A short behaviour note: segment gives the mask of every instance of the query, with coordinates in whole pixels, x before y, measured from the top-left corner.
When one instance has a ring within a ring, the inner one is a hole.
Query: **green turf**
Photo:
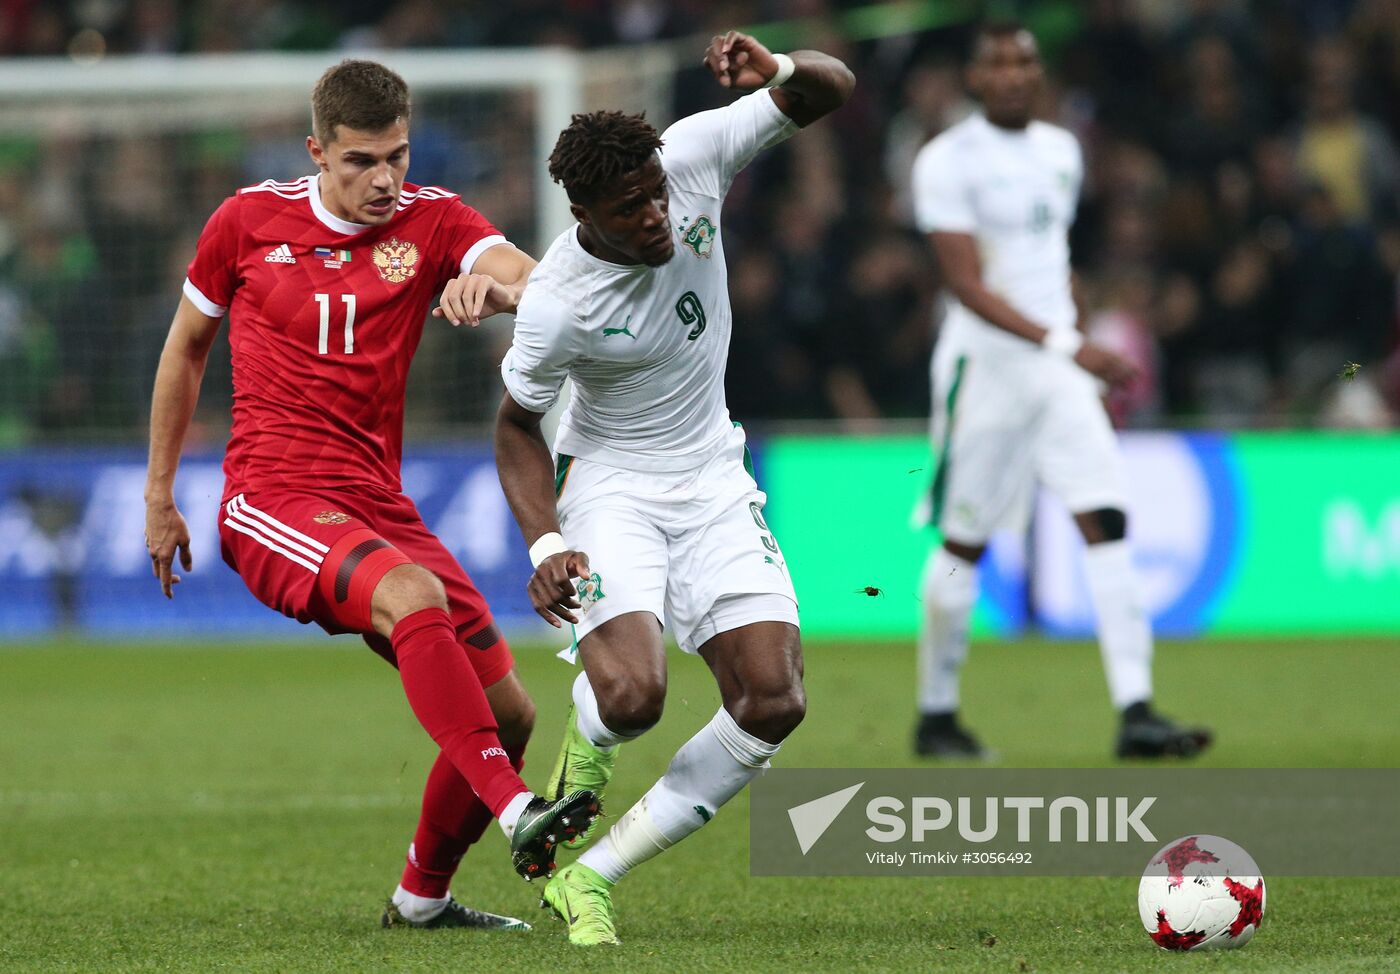
[[[1271,879],[1265,927],[1245,950],[1223,954],[1173,956],[1157,950],[1139,928],[1130,878],[750,879],[747,875],[747,799],[742,795],[684,845],[643,867],[615,892],[624,947],[603,955],[578,953],[509,869],[504,841],[495,829],[468,857],[453,889],[469,904],[525,916],[538,926],[525,935],[378,929],[379,907],[397,879],[431,752],[388,669],[354,641],[285,647],[111,648],[79,642],[0,651],[0,969],[31,971],[491,971],[903,970],[916,971],[1380,971],[1400,968],[1400,879]],[[1160,648],[1159,701],[1167,711],[1214,724],[1221,740],[1207,762],[1219,766],[1395,766],[1400,759],[1400,649],[1390,643],[1187,643]],[[1007,766],[1104,764],[1112,729],[1096,650],[1087,644],[1024,643],[977,647],[965,677],[965,710]],[[808,648],[809,717],[779,757],[786,766],[899,766],[908,763],[912,665],[907,647],[820,644]],[[668,709],[660,727],[624,752],[609,807],[620,813],[660,773],[673,750],[715,711],[717,696],[702,663],[676,654]],[[541,650],[519,651],[520,668],[541,709],[527,781],[549,773],[572,670]]]

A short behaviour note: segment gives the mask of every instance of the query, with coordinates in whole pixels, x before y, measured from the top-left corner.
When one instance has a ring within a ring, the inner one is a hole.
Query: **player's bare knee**
[[[772,743],[785,738],[805,719],[807,701],[803,685],[797,681],[782,695],[765,699],[761,705],[765,721],[773,735]]]
[[[802,683],[798,679],[784,687],[752,688],[730,707],[736,723],[747,733],[771,744],[780,743],[800,725],[806,714],[806,695]]]
[[[803,683],[800,649],[795,643],[795,634],[794,643],[786,647],[780,664],[744,673],[738,683],[735,699],[725,699],[725,704],[742,730],[769,743],[778,743],[787,737],[804,720],[807,700]]]
[[[606,727],[618,734],[633,736],[643,733],[659,722],[663,713],[667,686],[665,665],[625,669],[599,666],[589,669],[589,681],[597,702],[600,719]]]
[[[617,734],[629,736],[639,735],[659,723],[664,710],[666,690],[664,682],[643,678],[628,680],[618,680],[601,688],[595,684],[594,691],[598,701],[599,715],[604,725]]]
[[[416,564],[397,565],[385,573],[376,586],[371,600],[372,620],[376,630],[390,636],[394,627],[404,618],[422,609],[437,608],[447,611],[448,605],[445,590],[440,580],[428,569]]]

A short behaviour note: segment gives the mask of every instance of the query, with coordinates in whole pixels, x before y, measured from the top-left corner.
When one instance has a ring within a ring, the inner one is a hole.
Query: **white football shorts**
[[[940,461],[933,487],[932,520],[946,539],[971,545],[983,545],[995,531],[1024,529],[1039,482],[1075,514],[1106,508],[1126,509],[1123,463],[1112,427],[1101,400],[1098,381],[1067,358],[1035,350],[1019,355],[963,353],[940,347],[933,366],[934,413],[932,426],[933,448]]]
[[[726,447],[700,468],[682,472],[638,472],[579,458],[557,457],[558,510],[562,534],[569,547],[586,553],[602,593],[582,615],[574,633],[578,641],[610,619],[629,612],[647,611],[670,630],[684,652],[695,653],[712,636],[756,622],[775,621],[798,625],[797,600],[782,553],[762,514],[766,498],[754,480],[742,429],[736,426]]]

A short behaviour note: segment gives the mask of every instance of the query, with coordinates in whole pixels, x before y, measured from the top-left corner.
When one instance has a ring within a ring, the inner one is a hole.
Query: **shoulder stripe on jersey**
[[[270,192],[288,199],[302,198],[309,194],[311,177],[307,176],[290,182],[281,182],[269,179],[252,186],[246,187],[239,190],[239,194],[254,192]]]
[[[304,176],[294,180],[286,181],[282,181],[271,179],[266,179],[261,181],[250,188],[259,188],[270,187],[281,188],[290,190],[295,189],[303,189],[309,187],[310,176]]]
[[[253,190],[246,190],[241,192],[258,192],[269,193],[283,199],[290,200],[304,199],[309,196],[309,192],[305,191],[289,193],[273,189],[255,189]]]
[[[456,198],[459,194],[437,187],[421,187],[416,191],[402,193],[396,210],[400,211],[419,199],[425,200],[448,199]]]
[[[271,533],[280,534],[302,543],[313,551],[313,557],[319,559],[330,550],[327,545],[278,520],[247,503],[245,495],[241,494],[230,502],[230,513],[246,513],[263,522]]]
[[[309,191],[305,190],[297,192],[286,192],[272,188],[256,187],[240,190],[240,194],[256,192],[260,192],[269,193],[283,199],[290,200],[304,199],[309,197]]]

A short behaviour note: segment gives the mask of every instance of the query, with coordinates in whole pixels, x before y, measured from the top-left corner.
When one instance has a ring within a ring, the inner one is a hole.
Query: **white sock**
[[[928,556],[922,581],[923,615],[918,644],[919,676],[919,708],[922,713],[940,713],[956,711],[959,705],[959,673],[968,653],[968,631],[970,619],[979,591],[979,571],[977,565],[956,556],[940,545]]]
[[[743,731],[724,708],[677,752],[663,777],[592,847],[577,860],[615,884],[631,869],[653,857],[703,826],[765,766],[780,746],[767,743]]]
[[[1153,647],[1150,623],[1143,607],[1127,540],[1118,540],[1089,545],[1086,554],[1086,577],[1097,620],[1097,630],[1112,703],[1116,709],[1121,710],[1131,704],[1152,698],[1151,666]]]
[[[428,921],[439,914],[447,905],[450,895],[438,899],[419,896],[408,891],[400,884],[392,895],[392,901],[401,916],[411,922],[419,923]]]
[[[621,743],[635,739],[635,736],[626,736],[615,732],[606,727],[601,718],[596,696],[585,672],[580,672],[574,682],[572,692],[577,722],[580,732],[592,743],[601,750],[607,751]]]
[[[512,799],[498,817],[497,821],[508,838],[512,838],[514,829],[522,812],[535,796],[531,791],[523,791]]]

